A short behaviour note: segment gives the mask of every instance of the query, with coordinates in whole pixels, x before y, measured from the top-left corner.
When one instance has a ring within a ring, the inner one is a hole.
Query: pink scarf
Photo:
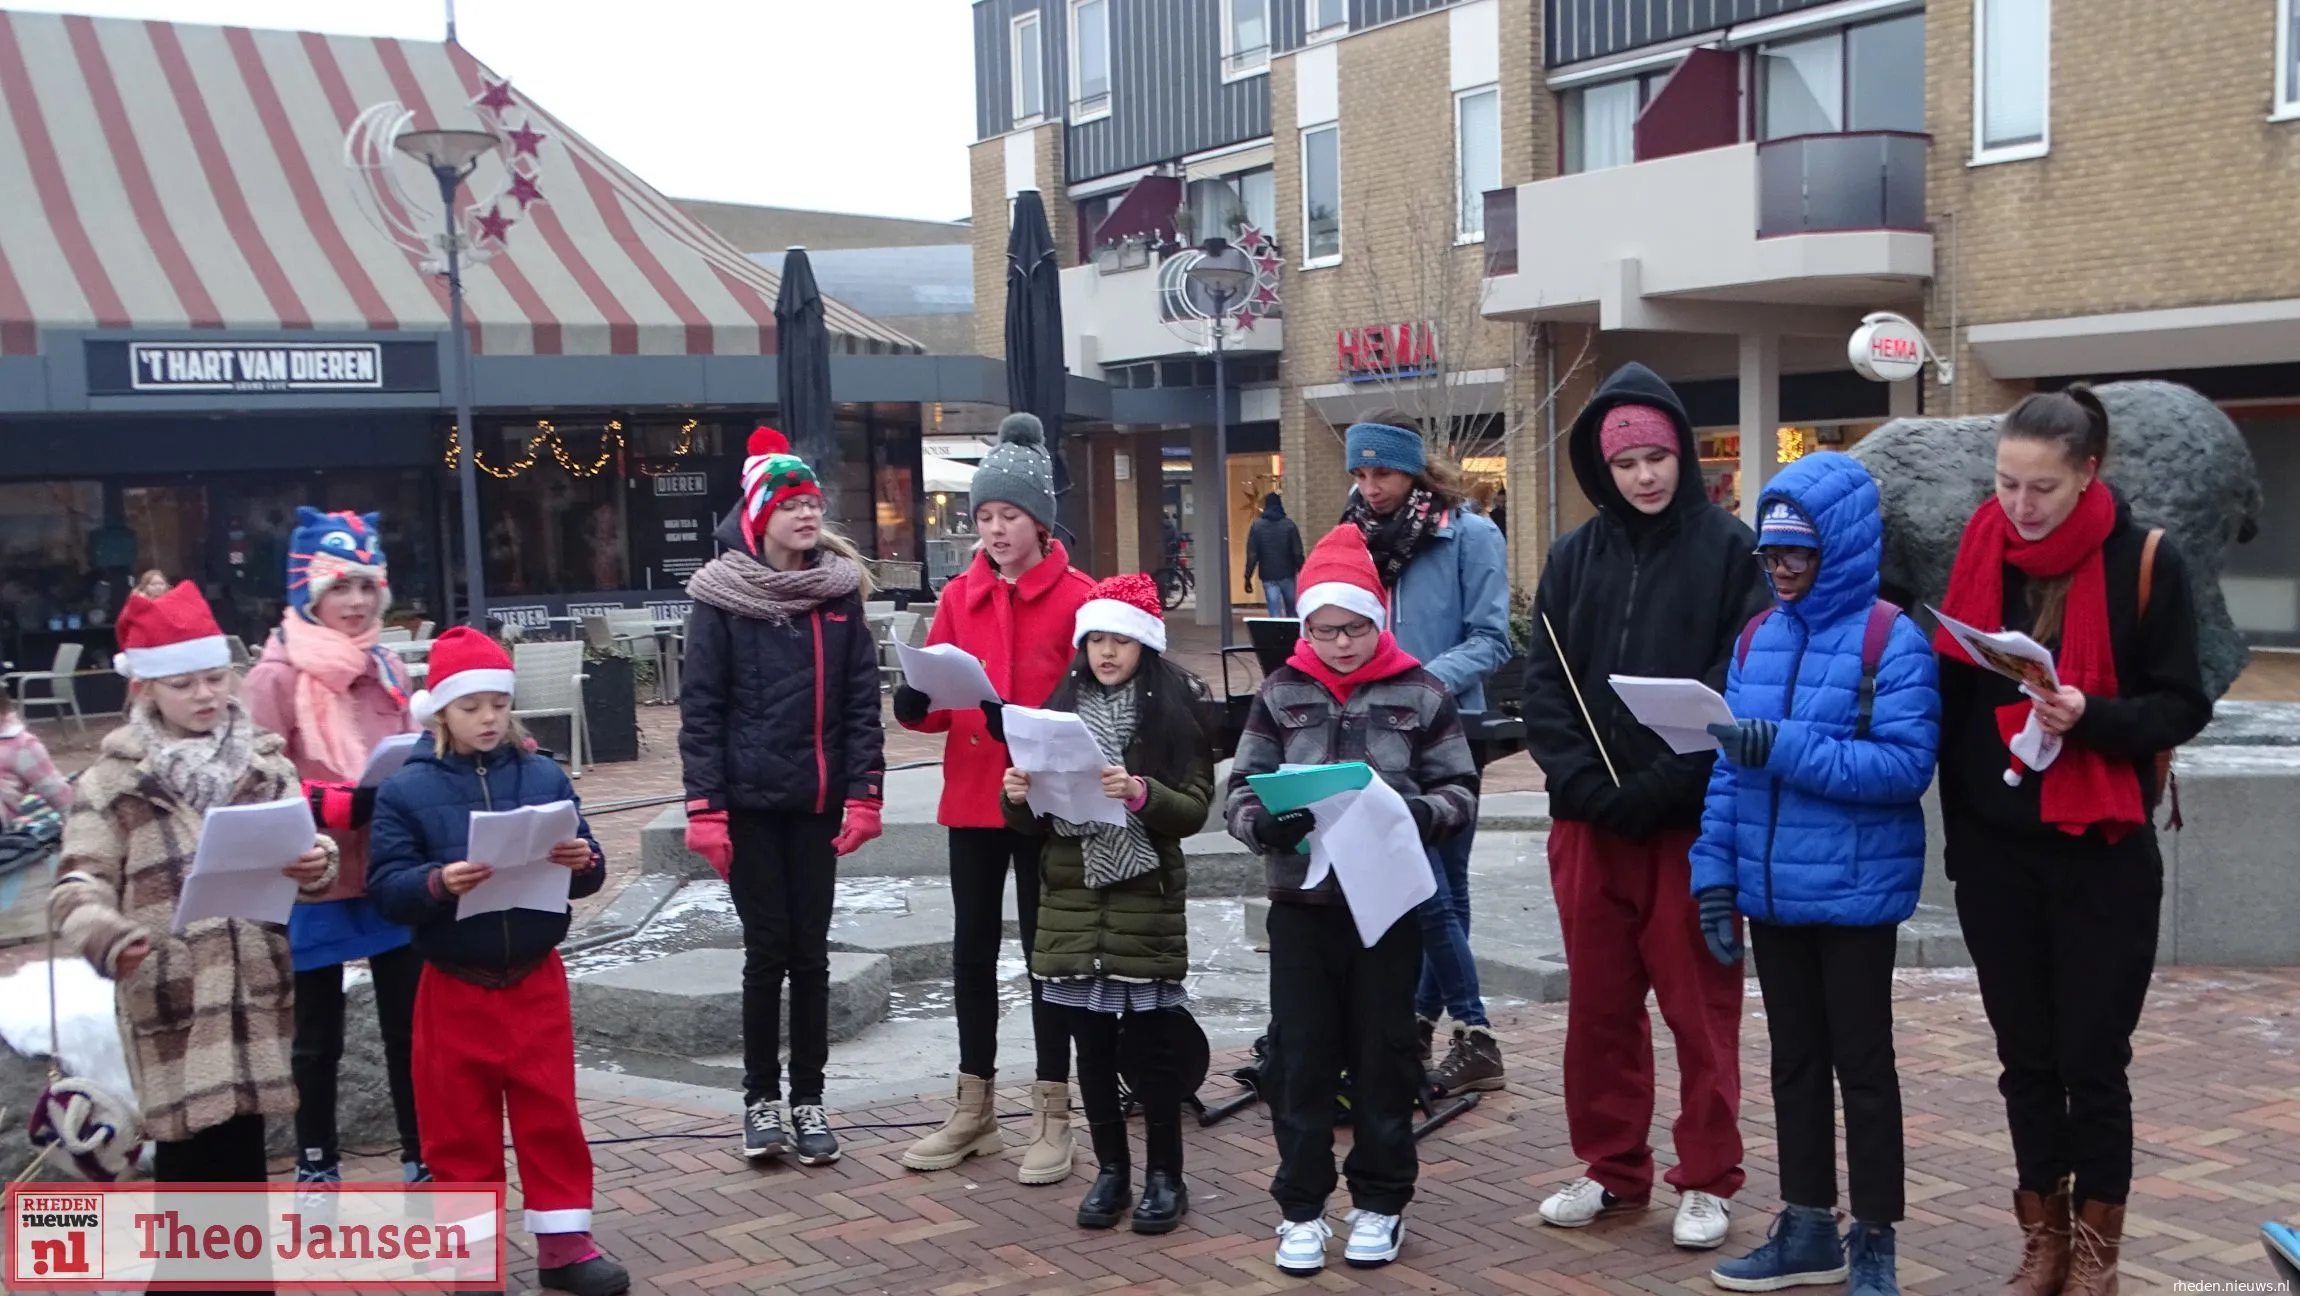
[[[385,668],[376,660],[381,625],[374,625],[358,636],[350,636],[289,610],[283,617],[280,640],[287,661],[297,672],[293,695],[297,739],[305,755],[328,768],[337,778],[354,779],[365,767],[369,752],[354,715],[349,689],[364,674]]]

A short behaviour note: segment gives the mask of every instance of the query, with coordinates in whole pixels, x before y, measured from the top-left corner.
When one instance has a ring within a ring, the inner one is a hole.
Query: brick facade
[[[998,136],[976,142],[970,149],[973,269],[975,292],[975,350],[980,354],[997,358],[1004,355],[1008,213],[1006,185],[1006,136]],[[1062,267],[1077,264],[1076,212],[1064,185],[1063,127],[1057,122],[1028,128],[1036,158],[1036,176],[1042,192],[1052,238]]]

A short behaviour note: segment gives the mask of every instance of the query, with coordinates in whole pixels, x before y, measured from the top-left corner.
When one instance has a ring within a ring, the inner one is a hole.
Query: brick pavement
[[[1668,1243],[1669,1197],[1643,1215],[1566,1233],[1537,1225],[1537,1200],[1575,1169],[1562,1125],[1558,1064],[1564,1023],[1558,1007],[1532,1006],[1500,1021],[1513,1066],[1511,1087],[1425,1142],[1421,1185],[1401,1262],[1374,1272],[1335,1266],[1313,1283],[1283,1278],[1271,1267],[1270,1126],[1261,1108],[1187,1136],[1193,1214],[1167,1239],[1078,1232],[1069,1219],[1089,1179],[1084,1165],[1061,1187],[1026,1189],[1013,1182],[1011,1159],[920,1177],[897,1165],[911,1132],[853,1127],[933,1120],[935,1099],[837,1113],[848,1155],[835,1167],[750,1169],[732,1152],[733,1114],[725,1108],[586,1103],[594,1139],[640,1139],[597,1147],[600,1239],[640,1276],[634,1289],[654,1293],[1070,1293],[1128,1291],[1224,1296],[1286,1291],[1470,1293],[1500,1296],[1707,1291],[1708,1257],[1679,1253]],[[2258,1281],[2269,1277],[2254,1234],[2260,1220],[2300,1213],[2300,1029],[2290,1019],[2300,973],[2184,971],[2160,974],[2139,1036],[2133,1073],[2141,1146],[2124,1273],[2127,1292],[2168,1292],[2184,1281]],[[1968,975],[1905,972],[1896,995],[1909,1150],[1909,1219],[1901,1228],[1902,1283],[1913,1295],[1998,1292],[2018,1240],[2006,1207],[2010,1163],[1996,1094],[1991,1040]],[[1729,1247],[1754,1246],[1776,1204],[1763,1023],[1753,996],[1744,1029],[1749,1182]],[[1662,1041],[1662,1093],[1674,1091],[1671,1051]],[[1021,1111],[1020,1089],[1002,1095],[1002,1111]],[[519,1262],[513,1280],[530,1281],[531,1261]],[[703,1131],[703,1139],[638,1137]]]

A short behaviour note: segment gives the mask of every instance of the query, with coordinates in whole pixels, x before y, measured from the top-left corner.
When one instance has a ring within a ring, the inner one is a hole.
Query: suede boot
[[[1018,1180],[1025,1185],[1042,1185],[1058,1183],[1069,1177],[1074,1163],[1075,1143],[1071,1119],[1071,1090],[1068,1083],[1039,1081],[1033,1084],[1031,1136],[1018,1173]]]
[[[2063,1296],[2116,1296],[2120,1289],[2118,1271],[2125,1206],[2087,1201],[2077,1207],[2073,1224],[2069,1268],[2066,1281],[2061,1289]]]
[[[2065,1179],[2051,1195],[2017,1190],[2013,1208],[2025,1238],[2021,1262],[2005,1292],[2005,1296],[2059,1296],[2069,1275],[2071,1256],[2072,1210],[2068,1183]]]
[[[1131,1169],[1126,1126],[1123,1121],[1094,1122],[1090,1126],[1091,1139],[1099,1165],[1097,1175],[1077,1211],[1077,1223],[1080,1228],[1105,1229],[1114,1227],[1132,1203]]]
[[[990,1079],[961,1074],[953,1112],[943,1126],[919,1140],[899,1158],[906,1168],[917,1171],[934,1171],[954,1168],[969,1156],[996,1154],[1005,1146],[993,1112],[995,1096]]]

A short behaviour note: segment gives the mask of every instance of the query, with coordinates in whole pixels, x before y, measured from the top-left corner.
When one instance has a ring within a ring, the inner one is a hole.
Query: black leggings
[[[744,940],[742,1016],[746,1103],[783,1097],[778,1051],[782,1034],[782,997],[786,977],[789,985],[790,1097],[793,1105],[821,1105],[828,1048],[828,932],[835,900],[836,854],[833,845],[841,815],[735,811],[728,816],[734,858],[729,881]]]
[[[345,1045],[346,1005],[342,964],[296,973],[294,988],[294,1034],[290,1064],[299,1094],[294,1126],[299,1153],[316,1148],[324,1162],[335,1162],[340,1155],[337,1128],[338,1076]],[[385,1057],[387,1077],[403,1162],[421,1159],[411,1064],[414,1005],[423,961],[410,945],[368,957]]]
[[[184,1140],[156,1142],[154,1149],[154,1178],[158,1184],[261,1184],[267,1180],[266,1127],[264,1117],[250,1113],[197,1131]],[[194,1276],[170,1269],[169,1263],[163,1260],[151,1275],[154,1282],[194,1280]],[[218,1288],[202,1290],[205,1296],[261,1296],[257,1290],[241,1291]],[[164,1194],[160,1206],[167,1207]]]
[[[1180,1128],[1181,1089],[1173,1037],[1168,1027],[1174,1015],[1166,1010],[1119,1015],[1072,1007],[1057,1009],[1065,1019],[1070,1037],[1076,1042],[1080,1095],[1091,1126],[1123,1125],[1124,1115],[1119,1094],[1119,1073],[1122,1066],[1134,1087],[1133,1096],[1143,1105],[1148,1170],[1182,1171]]]
[[[988,1079],[995,1078],[999,1016],[998,961],[1004,938],[1002,903],[1007,871],[1012,868],[1021,943],[1026,958],[1034,943],[1039,897],[1038,858],[1043,843],[1006,829],[950,828],[950,882],[954,906],[953,989],[960,1043],[959,1069],[963,1074]],[[1032,1024],[1036,1050],[1036,1080],[1065,1083],[1069,1077],[1069,1043],[1061,1010],[1043,1002],[1037,983],[1030,982]]]

